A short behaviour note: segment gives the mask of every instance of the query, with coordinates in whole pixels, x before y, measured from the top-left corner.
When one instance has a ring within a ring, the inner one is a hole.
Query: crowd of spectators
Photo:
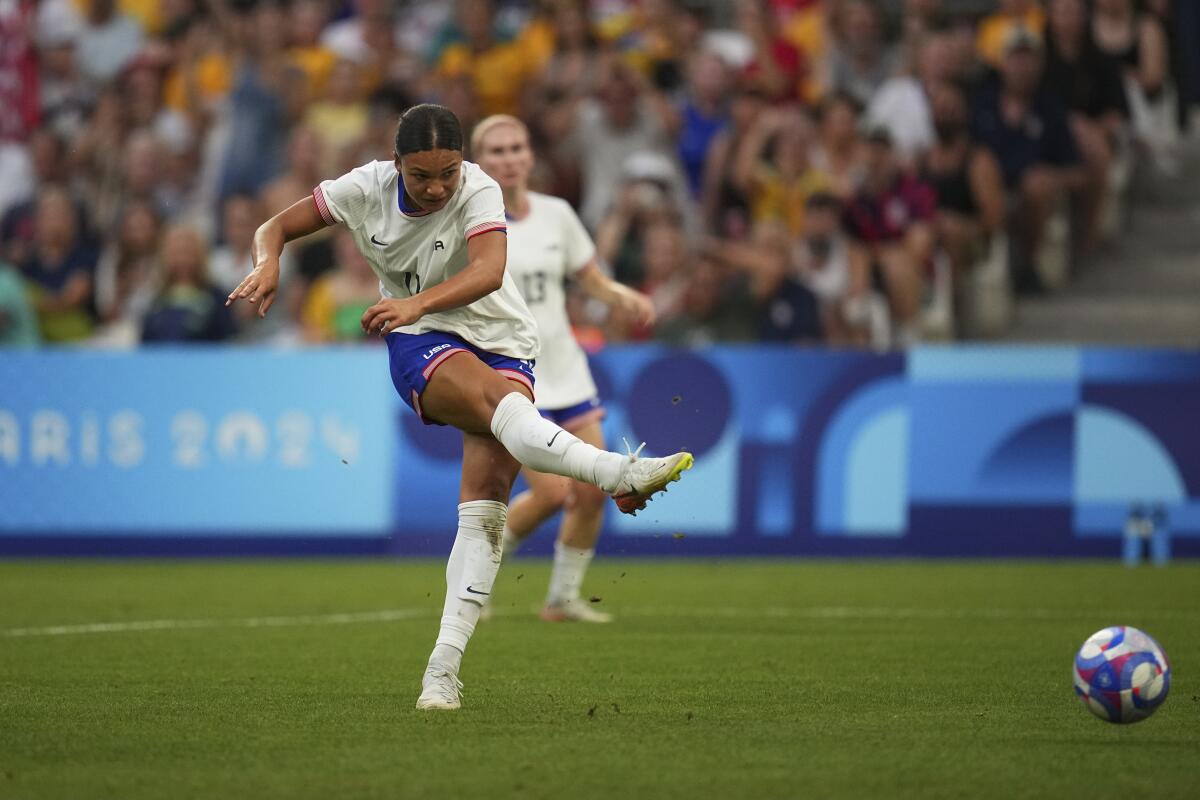
[[[619,280],[647,292],[659,312],[654,330],[602,314],[574,295],[568,307],[585,344],[656,338],[685,346],[720,341],[819,342],[885,348],[954,333],[970,273],[998,252],[1015,291],[1041,291],[1038,263],[1052,221],[1069,220],[1074,258],[1086,258],[1112,230],[1104,225],[1118,169],[1137,161],[1152,173],[1171,174],[1189,101],[1187,75],[1200,45],[1173,16],[1188,4],[1162,0],[1000,0],[991,3],[930,0],[289,0],[0,0],[0,344],[73,343],[126,348],[143,342],[244,341],[286,344],[362,339],[357,317],[378,297],[378,285],[350,238],[333,228],[287,247],[279,299],[265,322],[222,299],[249,269],[252,234],[264,219],[308,195],[316,183],[374,159],[390,159],[396,115],[414,102],[441,102],[456,111],[466,130],[489,113],[515,113],[528,122],[538,159],[533,188],[570,199],[595,237],[601,261]]]

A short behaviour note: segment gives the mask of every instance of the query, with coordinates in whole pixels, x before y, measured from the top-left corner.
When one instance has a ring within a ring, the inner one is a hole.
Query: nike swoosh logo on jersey
[[[371,242],[381,247],[385,247],[387,246],[384,242],[378,241],[374,235],[372,234],[370,238]]]
[[[489,592],[484,592],[478,591],[474,589],[470,586],[466,587],[466,591],[473,594],[486,596],[490,594]]]

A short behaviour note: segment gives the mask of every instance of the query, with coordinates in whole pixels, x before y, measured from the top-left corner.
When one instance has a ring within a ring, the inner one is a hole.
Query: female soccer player
[[[517,117],[496,114],[481,121],[472,132],[471,149],[480,167],[501,185],[508,222],[508,272],[514,276],[538,328],[542,346],[537,361],[537,406],[542,414],[582,440],[601,449],[605,447],[600,423],[604,415],[584,352],[573,337],[565,308],[564,281],[574,277],[587,294],[630,315],[642,326],[654,322],[654,308],[649,298],[606,277],[596,262],[594,244],[569,204],[561,199],[529,191],[528,182],[534,163],[527,127]],[[548,621],[610,622],[611,616],[582,601],[579,592],[603,522],[604,494],[588,483],[526,469],[524,474],[530,488],[511,503],[504,535],[504,552],[511,555],[531,532],[560,508],[564,509],[547,597],[541,616]]]
[[[456,709],[461,705],[461,658],[498,571],[509,494],[520,465],[588,482],[612,495],[623,512],[632,514],[693,464],[690,453],[642,459],[599,450],[541,416],[533,404],[533,361],[539,347],[536,327],[511,276],[505,272],[506,244],[503,198],[498,185],[474,164],[463,161],[461,126],[452,111],[427,103],[408,109],[399,119],[392,162],[374,161],[316,187],[311,195],[264,223],[255,233],[252,271],[228,297],[228,304],[244,298],[264,316],[274,300],[279,279],[279,259],[285,243],[333,224],[345,224],[380,279],[382,299],[364,312],[361,322],[365,331],[386,336],[392,381],[403,400],[427,423],[451,425],[463,432],[464,449],[457,534],[447,565],[447,593],[440,630],[424,676],[417,709]]]

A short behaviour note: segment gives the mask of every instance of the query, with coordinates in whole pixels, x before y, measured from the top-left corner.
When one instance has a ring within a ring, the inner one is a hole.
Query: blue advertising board
[[[723,347],[691,352],[634,345],[607,349],[592,364],[608,414],[604,429],[610,443],[645,441],[651,454],[687,449],[697,455],[696,467],[671,493],[634,518],[609,513],[601,548],[610,552],[675,554],[980,555],[1116,555],[1126,519],[1135,506],[1160,510],[1182,555],[1200,553],[1200,354],[1171,351],[979,347],[920,348],[898,355],[757,347]],[[247,349],[151,349],[125,354],[79,351],[0,354],[0,553],[446,552],[453,537],[458,491],[459,435],[447,428],[421,425],[391,388],[381,347],[286,351]]]

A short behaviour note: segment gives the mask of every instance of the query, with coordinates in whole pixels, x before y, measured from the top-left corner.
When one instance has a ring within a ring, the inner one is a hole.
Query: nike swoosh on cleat
[[[552,447],[555,440],[556,440],[557,436],[561,434],[562,430],[556,432],[549,442],[547,443],[547,447]]]
[[[486,596],[490,594],[489,592],[483,592],[475,590],[471,586],[467,586],[465,590],[469,593]]]

